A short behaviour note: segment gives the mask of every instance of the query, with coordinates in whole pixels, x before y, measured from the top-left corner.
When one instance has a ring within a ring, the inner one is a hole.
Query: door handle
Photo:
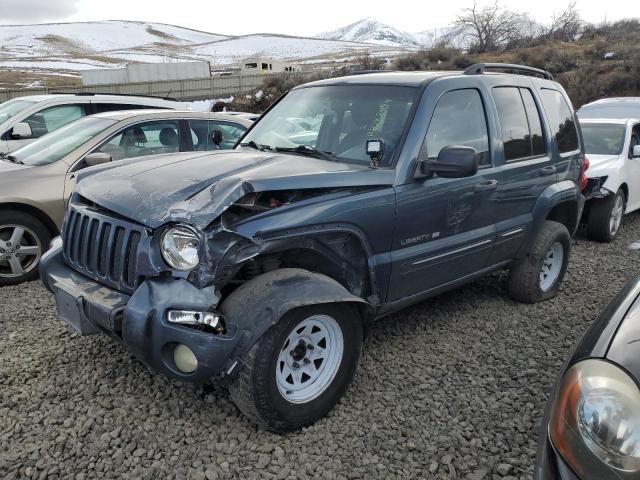
[[[539,174],[542,176],[546,176],[550,175],[555,174],[557,169],[556,168],[555,166],[546,166],[548,167],[544,167],[539,170]]]
[[[497,180],[490,180],[483,182],[479,183],[474,186],[474,190],[475,192],[479,192],[493,190],[497,188],[498,182]]]

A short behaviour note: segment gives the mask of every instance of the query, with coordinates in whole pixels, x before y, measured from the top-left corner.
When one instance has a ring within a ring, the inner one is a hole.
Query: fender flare
[[[585,201],[584,197],[580,192],[578,187],[574,181],[570,180],[566,180],[547,187],[538,198],[532,211],[531,235],[527,241],[523,243],[518,253],[517,258],[523,257],[527,252],[536,235],[542,227],[552,209],[561,204],[566,203],[571,203],[575,204],[577,214],[574,223],[568,227],[570,235],[573,236],[577,230]]]
[[[233,356],[237,359],[250,349],[260,337],[286,313],[298,307],[331,303],[349,303],[359,308],[363,321],[363,327],[373,316],[373,307],[363,299],[352,294],[338,282],[327,276],[302,269],[292,268],[283,268],[264,273],[241,285],[222,302],[219,308],[220,312],[232,322],[237,324],[241,337]]]

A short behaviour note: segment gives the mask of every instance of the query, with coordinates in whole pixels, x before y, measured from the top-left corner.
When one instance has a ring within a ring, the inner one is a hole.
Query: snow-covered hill
[[[145,22],[117,21],[67,23],[13,26],[0,26],[0,67],[27,69],[78,71],[86,69],[116,67],[131,62],[150,62],[159,63],[194,60],[208,60],[214,65],[238,64],[242,58],[261,54],[278,59],[293,59],[299,61],[306,59],[360,51],[386,52],[389,48],[377,43],[362,44],[356,41],[331,40],[266,34],[239,36],[227,36],[193,30],[176,26]]]
[[[411,34],[398,30],[393,27],[372,18],[365,18],[349,25],[332,31],[319,34],[316,38],[345,41],[352,41],[377,44],[391,46],[407,46],[414,47],[419,46],[418,40]]]

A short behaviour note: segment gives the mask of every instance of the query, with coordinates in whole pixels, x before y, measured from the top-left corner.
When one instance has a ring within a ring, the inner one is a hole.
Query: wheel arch
[[[620,185],[620,189],[622,189],[625,196],[625,201],[628,202],[629,198],[629,188],[626,182],[624,182]]]
[[[242,276],[244,268],[252,264],[258,264],[270,258],[277,258],[276,267],[272,266],[264,269],[265,273],[276,268],[298,268],[327,276],[340,284],[351,294],[357,297],[366,298],[369,303],[378,305],[380,296],[376,278],[374,257],[366,238],[359,230],[345,225],[327,225],[275,233],[257,238],[250,242],[241,242],[227,252],[216,268],[216,287],[221,288]]]
[[[25,213],[31,215],[41,222],[42,222],[49,232],[52,238],[60,234],[60,231],[55,223],[48,214],[47,214],[42,210],[32,205],[20,203],[2,203],[0,206],[0,212],[11,211],[15,211]]]
[[[571,234],[577,229],[579,221],[578,214],[578,206],[576,201],[564,201],[553,206],[549,211],[546,220],[552,220],[565,225]]]
[[[580,192],[578,187],[571,179],[548,186],[542,193],[537,200],[532,212],[532,222],[527,241],[523,243],[516,257],[521,258],[527,253],[536,235],[543,226],[545,221],[550,220],[563,224],[568,230],[571,236],[574,235],[579,225],[580,218],[584,204],[584,198]]]

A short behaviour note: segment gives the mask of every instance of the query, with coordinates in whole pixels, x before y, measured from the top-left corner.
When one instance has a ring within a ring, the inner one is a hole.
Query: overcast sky
[[[372,17],[402,30],[414,32],[449,25],[461,9],[472,5],[473,0],[449,0],[445,2],[396,0],[326,0],[311,2],[296,0],[246,0],[242,1],[192,0],[171,1],[158,0],[0,0],[0,24],[16,24],[117,19],[162,22],[221,34],[236,35],[265,32],[307,36],[341,27],[365,17]],[[629,0],[582,1],[577,2],[584,18],[592,23],[634,16],[633,2]],[[569,2],[564,0],[502,0],[501,4],[510,9],[527,12],[536,20],[547,21],[554,11],[562,10]],[[479,4],[488,3],[480,0]]]

